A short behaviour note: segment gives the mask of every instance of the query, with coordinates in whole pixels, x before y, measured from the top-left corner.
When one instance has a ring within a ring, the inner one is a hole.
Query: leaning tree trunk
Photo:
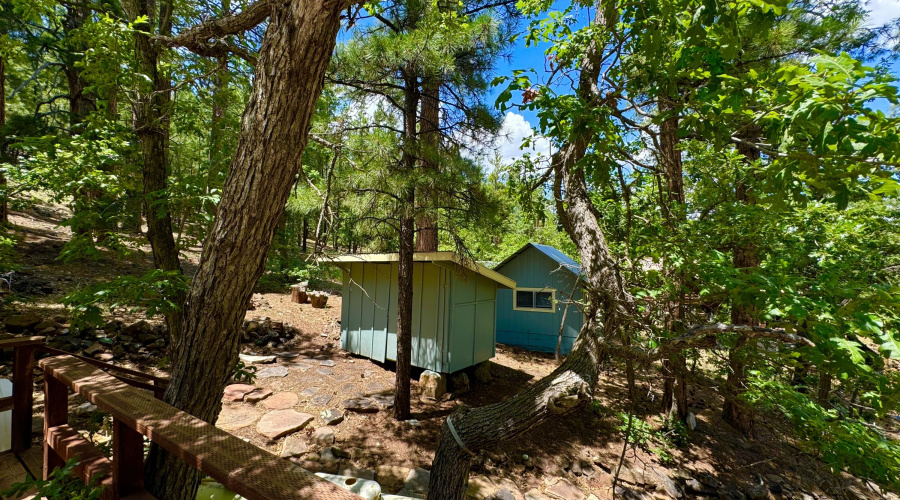
[[[184,307],[184,323],[181,331],[173,340],[173,363],[171,383],[165,394],[166,402],[208,422],[214,422],[220,412],[222,391],[238,358],[241,323],[254,287],[264,270],[267,253],[300,167],[311,124],[340,25],[341,12],[352,4],[345,0],[293,0],[285,4],[271,3],[269,21],[259,54],[252,92],[243,116],[238,143],[212,230],[205,240],[204,250]],[[155,445],[148,456],[145,475],[150,493],[163,500],[193,500],[200,477],[199,472]]]
[[[135,49],[140,70],[149,79],[149,84],[140,90],[133,106],[133,127],[141,147],[141,166],[143,181],[143,200],[148,230],[147,235],[156,268],[166,271],[182,271],[172,226],[171,214],[168,201],[168,154],[170,129],[171,93],[169,77],[159,66],[162,47],[152,41],[147,33],[134,31]],[[151,10],[152,4],[138,0],[128,0],[123,4],[130,19],[135,20],[145,16],[151,21],[158,22],[158,31],[161,36],[169,36],[172,30],[172,0],[161,0],[158,13]],[[183,312],[180,308],[185,296],[180,293],[171,300],[180,307],[166,313],[166,321],[171,336],[177,335],[181,327]]]
[[[569,356],[555,371],[524,391],[503,402],[480,408],[459,410],[445,420],[432,468],[429,489],[429,500],[460,500],[464,498],[471,457],[480,450],[489,449],[526,431],[552,418],[556,418],[591,398],[597,379],[603,345],[627,327],[634,310],[634,300],[627,290],[615,260],[609,251],[599,220],[599,214],[591,202],[583,171],[578,164],[584,156],[593,137],[590,127],[572,126],[573,130],[581,130],[552,157],[552,166],[555,173],[554,188],[560,220],[579,250],[586,280],[584,291],[587,302],[584,325]],[[596,39],[589,46],[582,63],[578,94],[588,106],[587,114],[592,104],[596,103],[595,84],[599,74],[602,47]],[[611,30],[615,22],[615,2],[599,0],[593,24]],[[565,204],[559,196],[565,188]],[[597,313],[602,310],[602,321]]]
[[[724,388],[723,419],[737,430],[746,435],[751,435],[753,428],[753,420],[752,411],[742,397],[746,387],[746,342],[740,338],[737,344],[728,352],[728,372]],[[748,239],[739,239],[733,251],[733,264],[735,268],[746,272],[760,265],[757,248],[753,242]],[[732,305],[731,318],[732,323],[738,325],[755,325],[756,315],[753,306],[736,299]],[[736,200],[748,206],[755,205],[756,201],[751,188],[745,181],[738,181],[736,188]],[[760,153],[754,148],[739,144],[738,149],[751,164],[760,158]]]

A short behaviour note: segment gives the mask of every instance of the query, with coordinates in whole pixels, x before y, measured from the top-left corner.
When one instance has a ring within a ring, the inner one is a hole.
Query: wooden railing
[[[245,498],[252,500],[298,499],[351,500],[359,497],[317,477],[309,472],[157,399],[166,380],[68,353],[38,361],[44,373],[44,407],[43,476],[73,457],[78,457],[79,464],[75,471],[85,482],[97,477],[103,489],[103,500],[127,500],[153,499],[143,488],[143,453],[145,437]],[[49,349],[43,346],[41,337],[0,342],[0,348],[13,347],[14,353],[13,433],[15,450],[23,451],[30,446],[34,359],[35,352]],[[68,394],[71,389],[112,416],[112,459],[108,458],[68,424]],[[123,377],[104,372],[100,368],[132,376]],[[136,380],[131,377],[147,377],[151,383]],[[3,398],[0,405],[10,403]]]

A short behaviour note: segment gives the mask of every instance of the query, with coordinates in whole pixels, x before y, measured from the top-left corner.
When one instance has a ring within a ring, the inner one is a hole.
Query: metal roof
[[[534,248],[551,259],[558,263],[560,267],[568,270],[577,276],[581,277],[581,265],[556,248],[551,246],[529,242],[504,260],[499,264],[494,267],[495,272],[529,248]]]
[[[413,262],[449,262],[473,271],[507,288],[516,288],[515,281],[497,272],[479,264],[473,260],[464,258],[453,252],[444,251],[440,252],[417,252],[413,254]],[[370,254],[348,254],[336,256],[328,256],[320,257],[318,261],[325,264],[358,263],[364,262],[371,263],[387,263],[399,261],[399,253],[372,253]]]

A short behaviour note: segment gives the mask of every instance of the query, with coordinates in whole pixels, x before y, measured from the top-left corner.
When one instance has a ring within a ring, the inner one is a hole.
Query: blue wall
[[[554,352],[565,308],[571,294],[574,299],[580,301],[582,297],[580,287],[576,288],[577,276],[568,269],[563,268],[555,261],[533,247],[530,247],[502,266],[495,269],[499,273],[515,280],[518,288],[551,288],[556,290],[557,303],[554,312],[536,312],[513,310],[513,290],[499,289],[497,295],[497,342],[538,351]],[[570,304],[567,312],[561,348],[561,354],[568,354],[583,323],[583,318],[580,310],[576,304]]]

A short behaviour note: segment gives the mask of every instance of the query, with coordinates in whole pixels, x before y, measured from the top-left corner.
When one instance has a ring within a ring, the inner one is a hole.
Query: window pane
[[[552,309],[552,292],[535,292],[535,307],[543,309]]]
[[[534,293],[530,291],[516,291],[516,306],[522,308],[534,308]]]

